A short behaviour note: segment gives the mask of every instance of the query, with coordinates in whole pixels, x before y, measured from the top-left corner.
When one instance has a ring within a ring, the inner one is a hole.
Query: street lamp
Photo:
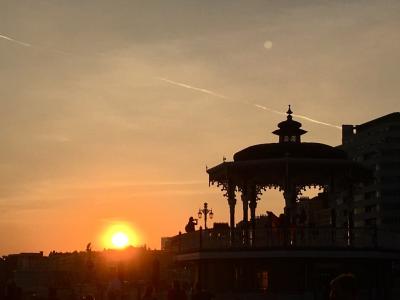
[[[201,219],[204,214],[204,226],[206,230],[207,228],[207,217],[208,215],[210,219],[212,219],[214,214],[213,215],[212,209],[208,209],[208,203],[206,202],[204,203],[204,207],[203,209],[199,209],[198,214],[198,218]]]

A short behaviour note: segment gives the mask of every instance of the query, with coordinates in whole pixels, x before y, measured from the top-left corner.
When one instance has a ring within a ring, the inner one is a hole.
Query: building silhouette
[[[373,170],[374,174],[374,180],[358,189],[354,196],[354,205],[353,209],[354,217],[354,223],[356,227],[373,226],[382,229],[400,231],[400,112],[395,112],[359,125],[342,125],[342,144],[340,148],[346,151],[352,160],[359,162]],[[346,210],[340,202],[336,204],[340,211],[339,218],[341,218]]]
[[[126,299],[140,299],[146,283],[156,288],[167,287],[170,275],[170,267],[172,263],[172,259],[169,253],[157,250],[150,250],[143,247],[128,247],[121,250],[92,251],[90,248],[85,251],[77,251],[64,253],[52,251],[47,257],[42,253],[22,253],[3,256],[0,260],[0,299],[38,299],[77,300],[89,295],[101,300],[107,300],[107,293],[110,282],[121,282],[121,298]],[[19,292],[21,298],[10,297],[10,287]]]

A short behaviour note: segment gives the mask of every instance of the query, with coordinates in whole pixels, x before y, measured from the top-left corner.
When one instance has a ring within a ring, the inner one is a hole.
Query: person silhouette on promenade
[[[329,300],[358,300],[358,288],[355,276],[350,273],[346,273],[338,276],[330,282],[330,289]]]
[[[191,300],[211,300],[213,297],[213,295],[209,292],[201,288],[201,286],[199,282],[197,282],[196,286],[195,284],[195,289],[191,298]]]
[[[143,300],[156,300],[155,296],[154,295],[154,290],[153,286],[149,285],[150,286],[147,286],[144,294],[142,298],[140,299]]]
[[[22,299],[22,292],[21,288],[17,286],[14,280],[10,280],[7,284],[6,286],[5,293],[5,299],[8,300],[18,300]]]
[[[190,217],[186,226],[185,225],[185,230],[187,233],[192,232],[196,231],[195,230],[195,225],[197,225],[197,220],[192,217]]]
[[[122,286],[122,282],[118,275],[116,273],[109,283],[108,286],[106,294],[107,294],[107,299],[110,300],[117,300],[121,299]]]
[[[175,280],[174,279],[172,288],[168,291],[167,300],[187,300],[187,298],[185,292],[181,288],[179,281]]]

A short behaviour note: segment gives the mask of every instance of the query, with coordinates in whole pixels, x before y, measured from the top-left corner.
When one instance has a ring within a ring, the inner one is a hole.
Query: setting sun
[[[101,236],[103,246],[106,248],[115,248],[120,249],[124,248],[128,246],[136,246],[138,243],[138,238],[137,234],[133,231],[132,226],[126,223],[117,223],[107,227],[105,233]]]
[[[115,233],[112,237],[112,243],[115,247],[120,248],[126,247],[129,243],[129,239],[127,235],[126,234],[122,232],[117,232],[119,233]]]

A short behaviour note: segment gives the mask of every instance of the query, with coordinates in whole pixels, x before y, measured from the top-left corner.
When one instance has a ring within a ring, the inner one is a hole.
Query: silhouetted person
[[[306,212],[304,208],[302,208],[298,218],[298,221],[299,225],[304,226],[306,222],[307,218],[307,216]]]
[[[107,299],[110,300],[119,300],[121,297],[122,288],[122,284],[121,280],[117,277],[114,277],[109,283],[107,291]]]
[[[337,277],[331,281],[330,285],[330,289],[329,300],[354,300],[358,299],[358,288],[356,280],[354,275],[349,273],[345,273],[347,274],[342,274]]]
[[[56,300],[58,299],[57,290],[54,286],[50,286],[48,289],[48,300]]]
[[[196,231],[195,230],[195,225],[197,225],[197,220],[192,217],[190,217],[186,226],[185,225],[185,230],[187,233],[192,232]]]
[[[152,269],[151,280],[153,287],[157,290],[159,285],[160,271],[160,263],[158,259],[156,257],[153,262]]]
[[[142,300],[156,300],[155,296],[154,295],[154,288],[151,286],[147,286],[147,287],[143,296],[141,299]]]
[[[22,294],[21,287],[20,289],[12,279],[6,286],[5,300],[18,300],[22,299]]]
[[[331,224],[332,228],[336,228],[337,213],[336,212],[334,209],[331,209]]]
[[[278,220],[278,225],[280,232],[281,239],[283,243],[283,246],[286,246],[288,243],[289,236],[288,235],[288,225],[287,216],[284,214],[280,214]]]
[[[273,224],[273,221],[271,216],[269,214],[266,219],[265,226],[266,229],[271,229]]]
[[[283,229],[287,228],[288,227],[288,223],[287,216],[284,214],[280,214],[278,218],[278,226]]]
[[[201,289],[201,287],[199,283],[197,283],[195,287],[195,289],[192,295],[192,296],[191,300],[211,300],[213,297],[213,295],[209,292],[203,289]]]
[[[168,291],[167,300],[187,300],[185,292],[181,289],[179,281],[175,280],[174,280],[172,288]]]

